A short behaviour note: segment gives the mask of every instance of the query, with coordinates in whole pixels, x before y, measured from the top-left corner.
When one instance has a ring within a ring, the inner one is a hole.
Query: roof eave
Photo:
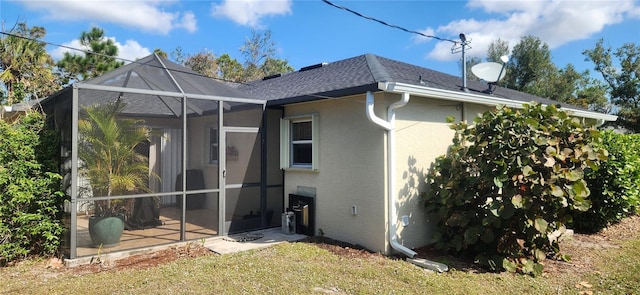
[[[459,92],[409,84],[393,82],[380,82],[378,86],[380,90],[396,93],[403,93],[407,92],[413,95],[430,97],[452,101],[467,102],[481,104],[491,106],[503,105],[516,108],[523,108],[523,105],[529,103],[515,100],[476,94]],[[613,121],[617,120],[617,116],[613,115],[590,111],[571,108],[564,106],[561,108],[570,112],[573,116],[605,121]]]
[[[337,98],[359,94],[365,93],[368,91],[379,91],[379,83],[373,83],[347,88],[334,90],[315,93],[302,95],[291,97],[279,99],[272,99],[268,100],[267,105],[268,107],[275,106],[281,106],[299,103],[311,102],[312,101],[328,99]]]

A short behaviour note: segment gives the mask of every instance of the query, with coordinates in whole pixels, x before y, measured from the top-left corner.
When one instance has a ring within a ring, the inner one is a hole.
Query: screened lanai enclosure
[[[230,84],[213,80],[153,54],[99,77],[70,86],[44,101],[42,106],[61,137],[61,169],[68,200],[65,207],[67,232],[63,250],[69,258],[168,244],[279,226],[283,207],[283,177],[279,165],[279,110],[265,110],[265,100],[248,97]],[[125,228],[118,239],[101,241],[93,231],[99,224],[104,228]],[[123,222],[104,225],[99,217],[115,217]]]

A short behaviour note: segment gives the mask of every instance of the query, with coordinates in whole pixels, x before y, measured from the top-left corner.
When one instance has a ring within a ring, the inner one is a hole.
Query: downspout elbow
[[[406,92],[402,93],[402,98],[399,100],[390,105],[388,109],[388,116],[389,120],[393,120],[395,116],[395,110],[400,108],[404,106],[409,103],[410,94]]]
[[[392,235],[391,233],[390,245],[391,243],[392,248],[402,253],[408,257],[409,258],[414,258],[417,254],[416,252],[399,243],[397,240],[396,235],[394,232]]]
[[[373,123],[379,126],[388,131],[392,129],[392,127],[390,123],[384,120],[376,115],[374,109],[374,101],[373,94],[369,91],[367,91],[366,96],[366,114],[368,119]]]

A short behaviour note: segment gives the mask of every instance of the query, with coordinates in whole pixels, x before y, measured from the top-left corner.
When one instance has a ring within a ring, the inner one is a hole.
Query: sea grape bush
[[[609,159],[602,164],[599,170],[590,172],[585,176],[591,190],[591,208],[585,212],[578,212],[574,218],[573,228],[582,232],[597,232],[610,224],[614,223],[631,214],[635,214],[640,207],[640,134],[621,134],[609,130],[602,132],[602,145],[609,153]]]
[[[565,225],[572,222],[572,212],[589,210],[591,203],[589,199],[590,191],[584,178],[586,173],[596,169],[601,161],[607,159],[607,151],[593,143],[599,143],[599,131],[586,127],[578,120],[552,105],[546,106],[532,103],[521,109],[499,107],[476,118],[472,127],[465,122],[452,124],[451,128],[455,131],[453,142],[446,155],[438,158],[427,176],[428,189],[422,198],[428,212],[435,213],[440,217],[434,237],[435,246],[443,250],[474,255],[475,261],[496,270],[505,269],[534,275],[542,273],[542,260],[559,254],[558,239],[566,229]]]
[[[31,112],[12,123],[0,121],[0,266],[4,265],[13,260],[30,255],[47,255],[54,254],[58,249],[63,230],[59,214],[64,195],[60,191],[60,175],[49,171],[56,171],[58,167],[56,161],[52,160],[57,158],[55,153],[57,145],[54,135],[44,128],[44,115],[37,112]]]

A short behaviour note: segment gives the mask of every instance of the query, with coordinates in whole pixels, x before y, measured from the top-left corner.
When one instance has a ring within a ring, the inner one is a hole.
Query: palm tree
[[[150,130],[142,125],[143,121],[118,117],[124,108],[124,104],[118,101],[110,104],[87,107],[84,109],[86,117],[79,121],[78,128],[80,136],[79,145],[79,156],[82,162],[81,172],[89,178],[94,197],[123,195],[139,191],[149,192],[148,181],[151,174],[148,167],[148,157],[136,152],[136,147],[149,139]],[[113,216],[119,214],[126,214],[132,199],[114,199],[116,200],[95,201],[94,215],[98,217]]]
[[[29,28],[26,23],[18,23],[15,28],[11,30],[11,35],[0,38],[0,84],[5,87],[4,102],[8,105],[21,102],[28,99],[36,99],[48,96],[60,88],[57,78],[54,74],[52,70],[55,63],[46,50],[46,44],[36,40],[43,38],[47,31],[42,27],[35,27]]]

